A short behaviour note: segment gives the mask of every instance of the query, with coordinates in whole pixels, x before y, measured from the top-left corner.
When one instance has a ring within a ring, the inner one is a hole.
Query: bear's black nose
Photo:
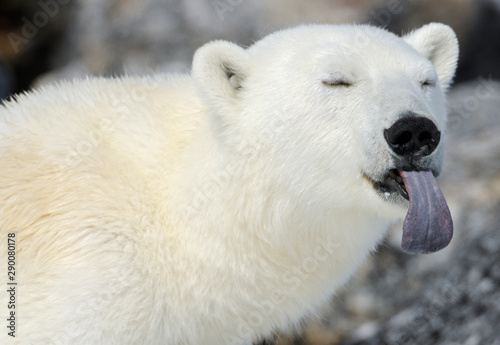
[[[397,155],[402,156],[410,160],[429,155],[435,150],[439,143],[441,134],[434,123],[430,120],[424,117],[418,117],[412,116],[410,117],[404,117],[395,122],[390,128],[384,130],[384,135],[386,140],[390,147]]]

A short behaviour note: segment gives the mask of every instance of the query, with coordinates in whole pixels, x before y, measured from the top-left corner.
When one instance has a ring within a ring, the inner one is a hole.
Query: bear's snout
[[[419,116],[406,116],[396,121],[389,129],[384,129],[384,136],[391,150],[406,161],[410,162],[417,158],[428,156],[436,149],[440,141],[441,134],[434,122],[427,118]]]

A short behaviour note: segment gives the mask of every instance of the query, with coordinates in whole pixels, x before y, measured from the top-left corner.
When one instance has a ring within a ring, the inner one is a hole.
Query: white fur
[[[402,39],[381,29],[363,26],[310,25],[278,32],[245,49],[228,42],[214,41],[200,48],[194,56],[192,76],[107,79],[93,78],[48,87],[19,96],[0,110],[0,251],[5,273],[7,233],[16,232],[17,327],[15,340],[20,344],[244,344],[292,327],[326,301],[352,274],[381,239],[390,221],[405,214],[405,208],[382,199],[361,175],[379,176],[390,167],[390,155],[382,133],[404,110],[427,115],[444,131],[446,116],[443,90],[450,85],[457,57],[456,40],[448,26],[431,24]],[[8,317],[6,279],[0,293],[0,317],[5,321]],[[422,79],[439,77],[436,87],[421,87]],[[0,344],[15,343],[3,326]],[[351,87],[323,85],[347,79]],[[433,155],[439,165],[443,145]]]

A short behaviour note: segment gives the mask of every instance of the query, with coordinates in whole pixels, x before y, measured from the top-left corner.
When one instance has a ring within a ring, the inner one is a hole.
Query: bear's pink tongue
[[[399,171],[404,183],[409,196],[410,205],[403,225],[402,250],[409,254],[422,253],[431,253],[442,249],[448,245],[451,240],[453,233],[453,225],[451,215],[447,204],[434,176],[431,171]]]

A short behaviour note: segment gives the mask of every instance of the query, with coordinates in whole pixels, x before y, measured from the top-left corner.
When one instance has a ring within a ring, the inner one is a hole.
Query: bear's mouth
[[[376,181],[371,178],[363,173],[363,177],[370,182],[379,195],[385,199],[389,199],[393,195],[399,195],[405,199],[409,201],[409,195],[403,180],[400,173],[397,169],[391,169],[385,176],[382,181]]]
[[[430,170],[401,170],[391,169],[381,181],[375,181],[363,173],[363,177],[371,183],[374,189],[384,200],[396,203],[408,205],[408,210],[403,225],[402,250],[408,253],[431,253],[439,250],[447,246],[451,240],[453,233],[453,224],[450,211],[443,195],[438,185],[435,176],[438,174]]]

